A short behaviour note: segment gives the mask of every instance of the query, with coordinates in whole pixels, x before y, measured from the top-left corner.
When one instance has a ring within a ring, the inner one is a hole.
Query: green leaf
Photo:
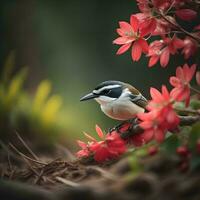
[[[3,68],[4,68],[2,76],[2,79],[3,83],[7,83],[11,77],[11,72],[12,74],[15,63],[15,52],[13,51],[12,50],[6,59],[5,63]]]
[[[191,99],[190,103],[190,107],[195,110],[200,109],[200,101],[196,99]]]
[[[200,123],[197,123],[193,125],[192,128],[192,129],[189,136],[189,143],[188,141],[189,148],[193,149],[197,147],[196,146],[197,141],[200,137]]]
[[[23,68],[19,73],[17,73],[11,81],[8,87],[7,96],[6,95],[6,100],[5,100],[7,105],[11,105],[9,104],[12,103],[17,99],[15,99],[18,94],[19,96],[20,90],[21,90],[27,74],[27,68]]]
[[[161,144],[161,150],[163,150],[168,153],[170,154],[176,152],[176,148],[180,145],[180,142],[177,136],[177,135],[174,134],[170,136],[164,141],[165,142]]]

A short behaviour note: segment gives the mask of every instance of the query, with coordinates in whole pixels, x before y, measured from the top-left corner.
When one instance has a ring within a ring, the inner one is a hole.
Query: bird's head
[[[112,81],[111,80],[103,82],[96,87],[92,92],[84,96],[80,99],[80,101],[84,101],[92,99],[95,99],[98,103],[102,105],[103,104],[109,103],[119,98],[123,95],[123,96],[127,96],[133,93],[134,92],[137,96],[139,93],[139,91],[138,91],[133,87],[130,85],[129,84],[118,81]]]

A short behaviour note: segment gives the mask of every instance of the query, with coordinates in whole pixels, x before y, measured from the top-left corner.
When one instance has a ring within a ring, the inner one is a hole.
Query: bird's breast
[[[139,113],[144,112],[144,109],[140,107],[128,100],[126,101],[119,101],[117,100],[103,105],[101,105],[101,109],[105,114],[111,118],[119,120],[127,120],[135,117],[135,115]]]

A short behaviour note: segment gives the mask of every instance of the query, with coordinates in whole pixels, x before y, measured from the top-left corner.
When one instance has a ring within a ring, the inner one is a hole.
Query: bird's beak
[[[81,98],[80,101],[84,101],[92,99],[97,98],[99,95],[91,93],[90,93],[86,95]]]

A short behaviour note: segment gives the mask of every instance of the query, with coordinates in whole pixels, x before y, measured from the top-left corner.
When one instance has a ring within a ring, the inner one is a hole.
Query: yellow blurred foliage
[[[42,119],[46,125],[50,125],[50,124],[55,122],[56,121],[58,112],[62,104],[62,100],[60,96],[56,95],[54,95],[48,99],[43,108],[41,111]]]
[[[33,108],[32,106],[33,112],[39,112],[44,105],[46,100],[47,99],[49,94],[51,90],[51,83],[47,80],[43,80],[39,85],[36,91],[36,92],[33,102]]]

